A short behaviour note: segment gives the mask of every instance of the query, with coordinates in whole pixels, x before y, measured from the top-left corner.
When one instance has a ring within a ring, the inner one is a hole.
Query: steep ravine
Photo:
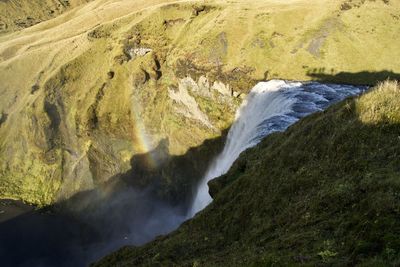
[[[150,153],[136,156],[131,161],[131,169],[125,173],[115,177],[98,189],[80,193],[66,201],[39,211],[21,215],[0,225],[0,233],[4,234],[0,246],[3,264],[26,266],[33,264],[68,266],[83,266],[124,245],[141,245],[152,240],[160,234],[166,234],[177,228],[181,223],[192,216],[211,201],[206,184],[209,180],[226,172],[242,151],[257,144],[267,135],[277,131],[282,131],[299,119],[311,113],[319,111],[344,98],[361,92],[365,88],[356,86],[314,83],[287,82],[279,80],[258,83],[251,91],[236,114],[236,120],[228,134],[226,142],[224,137],[209,140],[197,148],[191,149],[184,156],[172,157],[168,154],[168,143],[164,141]],[[23,249],[31,252],[23,257],[19,257],[21,252],[14,237],[17,231],[22,235]],[[60,233],[59,228],[68,227],[71,236]],[[46,246],[37,246],[36,242],[45,242]],[[32,225],[39,225],[32,229]]]
[[[15,214],[10,205],[0,210],[1,257],[30,266],[46,258],[50,266],[64,261],[67,266],[87,263],[122,245],[139,245],[153,239],[155,235],[168,233],[187,217],[198,185],[212,160],[221,153],[228,132],[235,118],[235,114],[253,86],[262,81],[277,79],[369,85],[390,78],[399,78],[400,66],[394,58],[400,58],[400,49],[395,41],[400,32],[400,2],[381,0],[298,0],[278,1],[254,0],[250,6],[247,0],[228,1],[224,0],[191,1],[159,0],[26,1],[0,0],[0,205],[9,203],[8,198],[16,201]],[[212,196],[225,189],[231,181],[226,175],[211,185]],[[29,204],[28,209],[20,208],[21,202]],[[244,172],[247,165],[243,163],[239,169]],[[52,3],[60,4],[56,10]]]
[[[124,173],[110,179],[108,183],[103,184],[95,189],[79,193],[67,200],[38,210],[14,201],[0,201],[0,257],[2,266],[86,266],[91,262],[95,261],[112,251],[129,244],[141,245],[152,240],[158,235],[168,233],[177,227],[185,220],[193,198],[193,191],[199,180],[214,156],[221,152],[226,134],[221,137],[206,141],[200,146],[189,150],[185,155],[177,156],[168,156],[167,143],[163,142],[155,149],[149,153],[135,156],[131,161],[132,165],[131,169]],[[153,160],[158,160],[155,168]]]
[[[256,146],[242,153],[227,173],[209,183],[213,201],[210,205],[169,235],[160,237],[146,245],[139,247],[128,246],[108,256],[93,266],[289,266],[345,266],[396,266],[400,260],[399,232],[400,228],[400,199],[398,195],[400,184],[399,160],[398,153],[400,146],[398,135],[400,130],[400,88],[397,82],[385,82],[360,97],[348,99],[326,110],[304,118],[284,132],[271,134]]]

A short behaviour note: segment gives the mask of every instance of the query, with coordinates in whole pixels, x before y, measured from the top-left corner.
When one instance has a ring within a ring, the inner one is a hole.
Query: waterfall
[[[283,131],[301,118],[314,112],[321,111],[330,105],[353,95],[359,94],[366,88],[347,85],[329,84],[323,84],[315,82],[291,82],[280,80],[270,80],[272,81],[258,83],[251,91],[240,107],[236,114],[235,121],[228,134],[226,143],[222,152],[212,163],[198,186],[196,195],[191,208],[190,217],[191,217],[211,203],[212,199],[208,192],[208,187],[207,183],[212,179],[225,174],[243,151],[258,144],[263,138],[271,133],[279,131]]]

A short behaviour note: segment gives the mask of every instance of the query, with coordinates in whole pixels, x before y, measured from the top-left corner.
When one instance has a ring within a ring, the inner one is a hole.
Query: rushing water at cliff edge
[[[271,133],[279,131],[283,131],[301,118],[312,113],[323,110],[330,105],[353,95],[359,94],[366,88],[347,85],[331,84],[323,84],[315,82],[291,82],[280,80],[270,80],[272,81],[258,83],[252,90],[236,114],[236,119],[229,132],[225,146],[222,152],[213,162],[204,176],[198,187],[197,192],[190,213],[190,218],[207,206],[212,200],[208,192],[208,181],[226,173],[234,162],[245,149],[255,146],[258,143],[266,136]]]

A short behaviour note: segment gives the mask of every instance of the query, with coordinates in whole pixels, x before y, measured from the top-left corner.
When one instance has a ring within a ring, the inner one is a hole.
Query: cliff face
[[[400,53],[395,40],[400,30],[398,19],[400,11],[398,1],[352,1],[343,6],[344,1],[254,1],[251,6],[245,1],[230,2],[222,1],[197,2],[156,0],[144,1],[95,0],[60,15],[55,18],[20,31],[0,36],[0,115],[0,197],[18,199],[44,205],[69,197],[79,191],[90,189],[132,169],[134,155],[146,155],[149,168],[157,169],[164,159],[157,153],[150,153],[161,144],[166,144],[167,157],[183,155],[192,147],[200,146],[204,140],[217,137],[232,123],[236,109],[247,92],[259,80],[276,77],[292,79],[333,79],[353,83],[370,83],[367,73],[360,73],[357,79],[346,74],[364,71],[382,71],[373,80],[383,78],[400,71],[400,67],[393,59]],[[13,18],[13,13],[2,13],[2,21]],[[13,1],[1,1],[10,11]],[[26,3],[19,11],[35,9]]]
[[[323,112],[312,115],[301,120],[285,132],[269,135],[263,142],[241,154],[228,173],[209,183],[214,200],[207,208],[185,223],[176,231],[141,247],[126,247],[110,255],[93,266],[289,266],[389,266],[399,264],[400,199],[398,194],[400,187],[399,153],[400,107],[400,88],[397,82],[388,82],[359,97],[347,99]]]

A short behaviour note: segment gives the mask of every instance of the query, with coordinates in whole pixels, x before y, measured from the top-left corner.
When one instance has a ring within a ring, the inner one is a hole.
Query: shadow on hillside
[[[349,72],[340,72],[336,73],[334,69],[315,68],[308,71],[307,74],[310,77],[318,81],[324,82],[335,83],[349,84],[360,85],[374,85],[381,81],[384,81],[388,79],[395,80],[400,80],[400,74],[389,70],[384,70],[375,72],[365,71],[353,73]]]
[[[177,228],[187,217],[186,213],[190,207],[193,198],[194,190],[213,159],[223,148],[228,129],[223,132],[221,137],[204,141],[202,145],[189,149],[183,156],[170,156],[168,150],[168,141],[164,140],[152,151],[148,153],[134,156],[131,160],[131,170],[113,177],[106,183],[93,190],[78,193],[69,199],[50,207],[28,212],[0,224],[0,257],[2,261],[2,266],[85,266],[89,263],[126,244],[142,245],[159,235],[167,233]]]
[[[354,266],[364,263],[369,266],[390,266],[399,256],[387,257],[387,247],[400,250],[400,245],[397,241],[400,227],[399,212],[400,199],[392,192],[398,192],[399,187],[400,161],[398,154],[400,150],[398,117],[383,117],[372,122],[363,120],[355,96],[330,107],[327,111],[313,114],[302,119],[284,132],[271,134],[255,147],[242,154],[227,174],[213,181],[210,185],[221,182],[214,203],[193,219],[190,224],[184,224],[177,233],[172,233],[165,238],[157,240],[141,248],[126,247],[109,256],[96,266],[115,266],[119,264],[150,265],[162,262],[165,266],[196,262],[200,257],[203,264],[209,266],[217,265],[228,266],[241,261],[245,250],[246,264],[257,266],[268,266],[272,263],[284,266]],[[320,246],[326,245],[326,240],[336,240],[331,249],[342,256],[327,260],[318,254]],[[378,98],[376,102],[384,107],[387,102]],[[382,109],[376,108],[374,112],[382,112]],[[236,243],[235,248],[228,245]],[[207,243],[203,238],[208,237]]]

